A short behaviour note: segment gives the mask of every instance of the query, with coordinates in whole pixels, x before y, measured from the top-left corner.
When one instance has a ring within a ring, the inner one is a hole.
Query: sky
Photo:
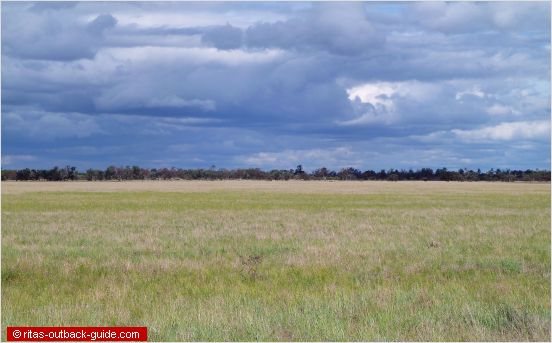
[[[290,2],[77,2],[39,3],[1,2],[1,80],[2,168],[47,168],[70,165],[81,169],[131,165],[153,168],[234,168],[291,169],[302,163],[304,169],[353,167],[361,169],[415,168],[471,168],[550,169],[550,2],[451,2],[366,3]]]

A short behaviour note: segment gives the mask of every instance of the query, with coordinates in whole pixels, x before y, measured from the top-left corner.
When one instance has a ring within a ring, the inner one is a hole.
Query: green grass
[[[550,192],[525,192],[520,184],[520,192],[432,192],[422,194],[383,192],[376,194],[293,194],[265,191],[223,191],[196,193],[171,192],[32,192],[2,195],[2,339],[7,325],[148,326],[150,340],[224,340],[310,340],[550,340]]]

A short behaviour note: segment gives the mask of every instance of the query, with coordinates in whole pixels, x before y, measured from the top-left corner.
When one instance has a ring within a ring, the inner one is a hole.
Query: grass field
[[[149,327],[149,340],[310,340],[550,340],[550,184],[405,182],[257,182],[251,181],[149,182],[2,183],[2,340],[8,325],[133,325]]]

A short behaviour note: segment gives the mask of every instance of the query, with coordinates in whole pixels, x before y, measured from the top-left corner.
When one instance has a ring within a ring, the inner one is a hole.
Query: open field
[[[2,339],[7,325],[148,325],[150,340],[538,340],[550,341],[550,184],[496,183],[391,182],[141,181],[133,182],[2,182]]]

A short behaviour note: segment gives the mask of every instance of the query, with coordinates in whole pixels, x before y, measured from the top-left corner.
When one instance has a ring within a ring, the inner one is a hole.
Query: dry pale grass
[[[25,182],[5,181],[1,183],[3,194],[17,194],[29,192],[111,192],[134,191],[177,192],[245,191],[293,193],[322,194],[432,194],[438,193],[445,194],[503,193],[507,194],[536,193],[544,194],[550,191],[550,183],[538,183],[516,182],[511,183],[489,182],[447,182],[433,181],[429,182],[415,181],[390,182],[384,181],[302,181],[298,180],[280,181],[234,180],[211,181],[197,180],[152,181],[147,180],[145,181],[106,181],[90,182],[86,181],[64,182]]]

